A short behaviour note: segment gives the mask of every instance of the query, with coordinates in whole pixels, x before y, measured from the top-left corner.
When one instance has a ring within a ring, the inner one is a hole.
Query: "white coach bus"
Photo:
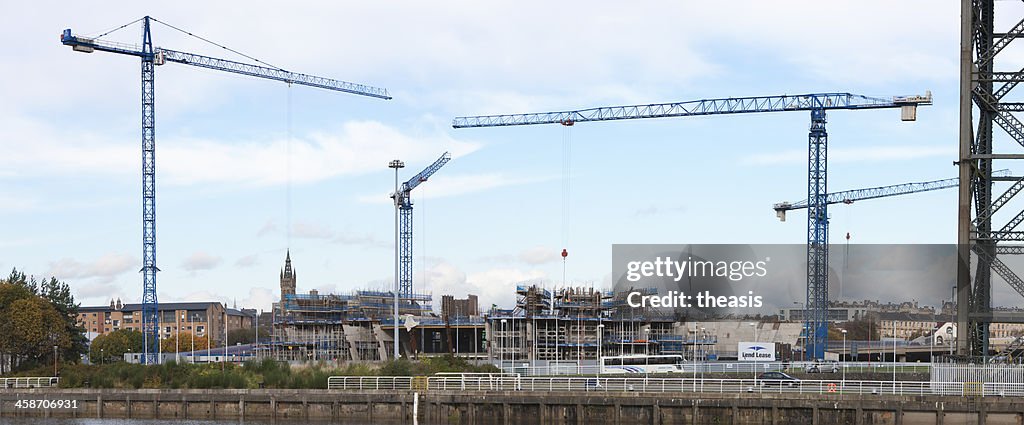
[[[631,373],[640,374],[677,373],[682,372],[682,367],[683,357],[680,355],[627,355],[623,356],[612,356],[602,357],[600,363],[600,370],[602,374],[616,374]]]

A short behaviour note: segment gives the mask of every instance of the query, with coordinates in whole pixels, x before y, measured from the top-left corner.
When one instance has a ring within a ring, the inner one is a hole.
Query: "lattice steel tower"
[[[998,127],[1017,145],[1024,146],[1024,125],[1011,113],[1024,111],[1024,103],[1003,101],[1008,93],[1024,79],[1024,71],[996,71],[996,61],[1009,43],[1024,34],[1024,18],[1006,32],[996,32],[994,26],[995,5],[993,0],[962,0],[960,83],[959,173],[958,230],[958,261],[956,294],[957,308],[957,354],[964,356],[987,356],[989,324],[993,322],[1024,322],[1024,318],[1007,315],[996,317],[992,315],[992,271],[996,272],[1018,292],[1024,294],[1024,282],[998,258],[999,254],[1024,254],[1024,245],[998,245],[1005,241],[1024,241],[1024,232],[1015,229],[1024,219],[1024,210],[1009,215],[999,214],[998,225],[992,226],[996,213],[1024,188],[1024,177],[993,176],[993,161],[999,160],[1024,159],[1020,151],[1001,153],[994,152],[994,127]],[[1011,182],[1011,186],[997,197],[993,196],[995,182]],[[970,266],[973,253],[977,266],[972,277]]]

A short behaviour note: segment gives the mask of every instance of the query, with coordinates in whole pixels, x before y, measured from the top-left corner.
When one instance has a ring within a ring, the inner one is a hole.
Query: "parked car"
[[[784,385],[790,387],[799,385],[800,380],[785,373],[776,371],[762,373],[758,378],[760,386],[766,386],[775,385],[780,386]]]
[[[837,373],[841,370],[838,362],[834,361],[827,362],[821,363],[816,362],[809,365],[806,369],[806,373]]]

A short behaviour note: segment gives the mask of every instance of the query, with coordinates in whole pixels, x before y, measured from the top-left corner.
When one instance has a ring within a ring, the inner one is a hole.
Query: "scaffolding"
[[[272,340],[261,353],[280,361],[326,361],[331,362],[354,361],[378,361],[387,359],[395,337],[380,326],[385,322],[394,330],[394,292],[372,291],[358,291],[347,295],[331,294],[321,295],[314,290],[306,294],[293,294],[285,293],[279,303],[274,303]],[[422,316],[430,313],[432,297],[427,294],[412,294],[399,297],[399,316]]]

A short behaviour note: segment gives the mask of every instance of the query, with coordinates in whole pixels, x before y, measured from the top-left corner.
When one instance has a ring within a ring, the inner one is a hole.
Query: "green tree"
[[[9,362],[0,368],[0,372],[10,371],[17,367],[30,367],[43,363],[55,362],[53,346],[58,346],[60,358],[66,361],[77,361],[81,354],[85,352],[86,340],[76,322],[77,307],[68,285],[52,277],[41,283],[17,269],[12,269],[11,273],[0,281],[0,354],[4,354]]]
[[[130,352],[138,353],[143,351],[143,336],[141,332],[133,329],[122,329],[101,335],[95,338],[91,344],[90,357],[92,363],[107,363],[119,361],[123,361],[124,354]]]
[[[172,335],[171,337],[161,340],[161,351],[165,353],[173,353],[177,350],[181,352],[187,352],[193,350],[193,343],[195,351],[207,349],[208,339],[206,336],[195,336],[193,342],[193,335],[189,332],[181,332],[180,335]],[[180,343],[176,343],[176,337],[180,337]]]
[[[0,372],[5,372],[13,370],[18,364],[22,356],[20,345],[12,323],[9,319],[12,309],[12,304],[18,301],[32,298],[35,295],[26,286],[16,283],[9,283],[5,280],[0,282],[0,354],[4,355],[7,361],[5,365],[0,366]]]
[[[245,344],[249,344],[253,342],[255,337],[255,332],[257,332],[250,328],[248,329],[238,329],[230,330],[227,337],[228,345]],[[269,334],[265,328],[260,327],[258,331],[261,339],[269,337]]]
[[[79,327],[77,321],[78,305],[75,301],[70,289],[67,284],[52,277],[50,279],[42,282],[39,286],[40,295],[49,301],[54,307],[63,319],[65,332],[70,338],[70,344],[61,356],[66,359],[77,359],[88,351],[88,341],[84,334],[84,328]]]
[[[44,361],[48,363],[53,360],[54,351],[52,347],[56,346],[60,350],[67,350],[71,344],[70,335],[66,332],[63,319],[55,308],[41,297],[34,296],[17,300],[11,303],[10,307],[0,319],[10,326],[10,330],[14,352],[38,364]]]

